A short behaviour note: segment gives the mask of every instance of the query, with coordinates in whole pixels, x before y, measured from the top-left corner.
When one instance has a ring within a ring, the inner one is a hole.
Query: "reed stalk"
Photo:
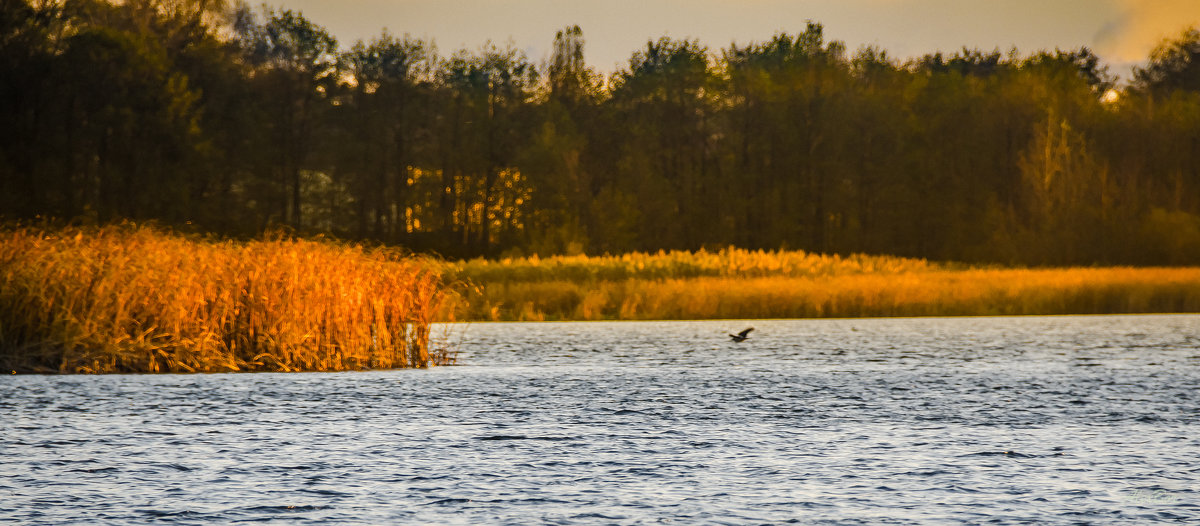
[[[494,261],[474,260],[447,264],[446,274],[468,283],[452,304],[459,320],[611,320],[921,316],[1091,314],[1200,312],[1200,268],[1050,268],[1044,269],[974,268],[893,257],[853,256],[845,258],[784,251],[767,252],[729,249],[718,252],[669,252],[598,257],[525,258]]]
[[[436,264],[389,249],[370,249],[323,240],[305,240],[278,236],[245,243],[185,237],[149,227],[121,225],[97,228],[12,228],[0,231],[0,363],[6,371],[23,372],[106,373],[131,372],[322,371],[434,366],[428,351],[429,326],[444,297]]]

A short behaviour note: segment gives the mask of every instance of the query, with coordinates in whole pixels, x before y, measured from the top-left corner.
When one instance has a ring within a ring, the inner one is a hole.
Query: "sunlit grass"
[[[385,249],[369,249],[344,244],[279,237],[244,243],[188,238],[155,229],[127,226],[56,229],[17,228],[0,231],[0,360],[7,371],[109,373],[118,372],[317,371],[428,366],[438,360],[428,349],[429,325],[443,298],[437,269],[428,262]]]
[[[832,275],[909,273],[944,268],[924,260],[886,256],[853,255],[848,257],[814,254],[801,251],[755,251],[732,248],[713,252],[664,251],[652,254],[635,252],[617,256],[566,256],[515,258],[496,260],[476,259],[446,263],[444,272],[449,279],[461,279],[479,283],[526,282],[565,280],[574,282],[613,281],[632,279],[676,279],[706,277],[753,278],[760,277],[811,277]]]
[[[939,265],[920,260],[871,256],[835,257],[793,252],[759,252],[727,250],[716,253],[635,254],[622,257],[519,259],[490,262],[477,261],[452,263],[446,273],[466,282],[455,308],[459,318],[478,320],[550,320],[774,318],[1140,313],[1159,312],[1200,312],[1200,268],[1123,268],[1007,269]]]
[[[499,261],[436,262],[388,249],[370,249],[327,241],[277,237],[244,243],[187,237],[150,228],[125,225],[100,228],[12,228],[0,231],[0,366],[17,372],[181,372],[338,370],[428,366],[448,357],[429,350],[429,324],[436,320],[532,320],[675,319],[1200,312],[1200,268],[1099,268],[1031,269],[970,268],[902,258],[865,256],[840,257],[791,252],[723,251],[511,259]],[[447,296],[444,283],[457,291]]]

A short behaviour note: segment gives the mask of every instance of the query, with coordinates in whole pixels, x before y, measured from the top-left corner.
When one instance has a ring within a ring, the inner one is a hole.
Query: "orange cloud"
[[[1097,53],[1114,63],[1124,63],[1141,62],[1147,58],[1151,50],[1165,39],[1178,36],[1184,28],[1195,25],[1200,26],[1200,0],[1118,0],[1119,18],[1110,22],[1098,32],[1095,38],[1095,45]]]

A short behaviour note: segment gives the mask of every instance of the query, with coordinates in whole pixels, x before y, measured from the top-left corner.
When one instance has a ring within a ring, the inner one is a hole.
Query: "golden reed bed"
[[[278,238],[242,243],[183,237],[152,228],[125,226],[55,229],[17,228],[0,231],[0,364],[6,372],[64,372],[73,373],[269,371],[329,371],[374,368],[425,367],[446,358],[428,350],[429,326],[442,301],[439,271],[427,261],[384,249],[371,249],[330,242]]]
[[[856,256],[843,258],[794,252],[756,252],[733,249],[713,253],[703,252],[691,256],[683,252],[596,258],[596,270],[587,271],[587,257],[484,261],[451,263],[446,272],[467,283],[455,301],[455,311],[461,320],[603,320],[915,316],[1158,313],[1200,312],[1200,268],[1145,268],[985,269],[939,265],[917,260],[890,257]],[[672,275],[671,268],[687,277]]]
[[[276,238],[242,243],[181,236],[153,228],[126,226],[59,229],[15,228],[0,231],[0,368],[16,372],[147,372],[322,371],[429,366],[451,360],[445,350],[429,351],[430,323],[455,318],[469,320],[527,320],[676,319],[1200,312],[1200,268],[985,269],[947,266],[914,259],[868,256],[837,257],[784,251],[671,252],[598,257],[521,258],[497,261],[437,262],[387,249],[370,249],[328,241]]]

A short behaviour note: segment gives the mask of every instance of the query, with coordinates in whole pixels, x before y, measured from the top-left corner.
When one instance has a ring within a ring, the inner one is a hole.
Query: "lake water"
[[[441,328],[466,365],[430,369],[327,374],[3,376],[0,382],[0,523],[80,524],[277,522],[282,524],[493,523],[745,524],[750,523],[1101,523],[1192,522],[1200,520],[1200,316],[1122,316],[924,319],[472,324]],[[754,325],[750,340],[737,345],[725,335]]]

